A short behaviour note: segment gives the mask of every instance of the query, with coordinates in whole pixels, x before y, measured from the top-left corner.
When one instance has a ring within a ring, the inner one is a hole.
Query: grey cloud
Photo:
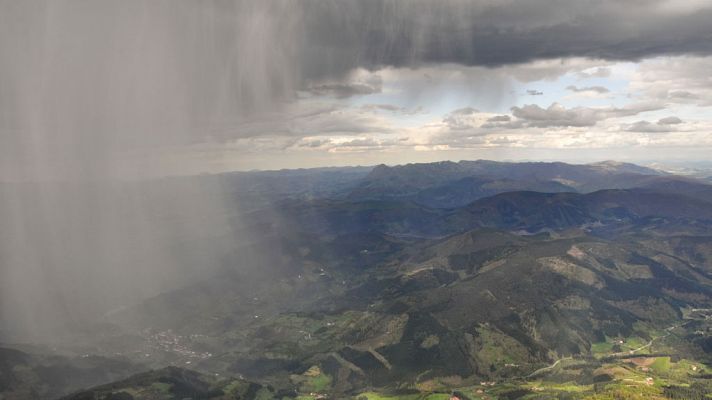
[[[638,121],[625,127],[625,131],[634,132],[653,133],[660,132],[671,132],[676,131],[676,125],[682,124],[683,122],[680,118],[673,116],[658,119],[657,123],[653,123],[645,120]]]
[[[696,104],[702,106],[712,105],[712,82],[709,78],[709,72],[712,67],[712,57],[690,57],[665,58],[646,60],[640,63],[631,85],[645,94],[648,98],[655,98],[673,103],[686,104]]]
[[[595,113],[587,109],[568,109],[558,104],[553,104],[549,107],[545,109],[533,104],[520,107],[512,107],[512,114],[516,117],[525,121],[531,126],[540,127],[573,126],[593,126],[599,119]]]
[[[369,104],[362,106],[363,109],[372,110],[382,110],[394,112],[399,112],[403,110],[404,108],[397,106],[389,104]]]
[[[506,129],[517,129],[523,127],[523,121],[519,120],[512,120],[512,117],[508,115],[500,115],[489,118],[480,128],[487,129],[495,129],[499,128]]]
[[[442,121],[448,132],[448,136],[453,137],[473,137],[482,136],[488,134],[489,130],[498,128],[503,129],[515,129],[523,127],[523,120],[513,120],[511,116],[507,115],[498,115],[487,118],[482,124],[482,118],[478,118],[479,111],[473,108],[469,107],[452,111],[444,116]]]
[[[338,83],[332,84],[324,84],[311,86],[307,89],[313,94],[320,95],[330,95],[339,98],[345,98],[357,95],[363,95],[376,93],[380,92],[380,87],[376,87],[361,83],[348,84]]]
[[[289,123],[291,135],[323,135],[336,134],[355,135],[374,132],[387,133],[392,129],[383,120],[375,117],[367,113],[360,113],[356,110],[346,110],[342,112],[336,112],[322,115],[318,118],[306,120],[295,120]]]
[[[511,119],[512,118],[508,115],[499,115],[490,118],[486,121],[491,122],[509,122]]]
[[[313,95],[324,96],[330,96],[342,99],[358,95],[365,95],[377,93],[380,93],[382,89],[382,80],[378,75],[374,75],[363,81],[311,84],[305,89]]]
[[[376,140],[372,138],[360,138],[358,139],[352,139],[339,145],[342,147],[377,147],[382,144]]]
[[[541,80],[553,80],[569,72],[578,72],[588,70],[605,62],[599,59],[592,59],[575,57],[569,58],[545,59],[527,63],[499,66],[496,70],[514,78],[521,82],[531,82]]]
[[[318,139],[314,140],[309,140],[301,142],[297,145],[300,147],[307,148],[317,148],[325,145],[330,143],[330,139]]]
[[[527,94],[531,96],[536,96],[543,95],[543,92],[541,91],[530,89],[526,91]]]
[[[629,132],[657,133],[658,132],[669,132],[674,131],[673,127],[668,125],[657,123],[658,124],[647,121],[643,120],[642,121],[638,121],[625,127],[625,130]]]
[[[471,107],[467,107],[452,111],[443,118],[443,122],[447,125],[449,129],[454,130],[467,130],[472,128],[472,124],[471,117],[475,115],[480,112],[478,110]]]
[[[618,118],[636,115],[643,112],[662,109],[663,105],[656,103],[635,103],[618,108],[614,107],[581,107],[567,108],[560,104],[554,103],[547,108],[543,108],[535,104],[531,104],[520,107],[511,107],[511,115],[498,115],[487,118],[484,122],[479,118],[474,118],[478,112],[471,110],[456,110],[443,116],[443,124],[452,132],[461,132],[457,135],[484,135],[492,130],[501,129],[513,130],[527,128],[574,127],[591,127],[602,121],[613,118]],[[674,123],[673,117],[662,119],[659,125]]]
[[[451,114],[460,115],[471,115],[479,112],[480,111],[476,109],[471,107],[467,107],[459,109],[458,109],[451,112]]]
[[[700,97],[699,96],[695,94],[688,91],[679,90],[677,91],[671,91],[667,93],[667,97],[671,99],[681,99],[692,100],[697,99]]]
[[[231,137],[238,136],[242,138],[273,137],[290,137],[297,138],[311,136],[336,135],[355,136],[368,133],[392,133],[393,129],[388,118],[376,111],[384,108],[372,106],[351,107],[346,105],[328,104],[300,104],[286,109],[281,112],[277,112],[262,114],[233,126],[226,127],[226,131],[212,133],[218,141],[225,141]],[[231,132],[238,129],[237,133]],[[391,108],[386,105],[387,110]]]
[[[671,117],[666,117],[659,120],[658,120],[657,124],[660,125],[674,125],[683,123],[683,122],[680,118],[673,116],[669,116]]]
[[[413,115],[422,112],[423,108],[419,106],[414,108],[402,107],[390,104],[366,104],[362,106],[361,105],[361,109],[369,111],[385,111],[390,112],[396,114],[409,115]]]
[[[541,108],[540,106],[532,104],[521,107],[512,107],[512,114],[519,119],[525,122],[527,126],[536,127],[581,127],[592,126],[601,121],[610,118],[615,118],[634,115],[642,112],[656,110],[663,107],[658,104],[635,104],[619,108],[610,107],[602,108],[577,107],[568,109],[559,104],[555,103],[546,108]]]
[[[600,94],[609,93],[610,91],[606,88],[602,86],[576,87],[578,86],[571,85],[567,87],[566,88],[566,89],[577,93],[586,92],[591,92]]]

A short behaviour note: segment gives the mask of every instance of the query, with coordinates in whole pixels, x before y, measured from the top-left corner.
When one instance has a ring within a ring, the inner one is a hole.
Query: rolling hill
[[[702,385],[712,354],[712,327],[706,319],[712,304],[712,186],[699,180],[664,174],[638,166],[610,162],[578,166],[559,163],[508,164],[478,161],[374,168],[372,172],[333,190],[318,189],[325,196],[269,193],[270,202],[256,202],[225,216],[230,226],[246,238],[223,258],[220,269],[213,275],[110,314],[103,319],[101,340],[92,329],[77,334],[67,346],[109,359],[117,353],[154,370],[68,397],[72,398],[218,398],[351,398],[375,396],[374,391],[410,399],[437,398],[454,390],[466,390],[474,400],[479,390],[491,398],[532,398],[536,381],[550,397],[570,393],[559,386],[565,383],[587,395],[624,388],[625,379],[661,379],[656,394],[684,393],[684,384]],[[22,355],[12,355],[3,375],[6,388],[33,380],[7,371],[26,362]],[[671,367],[652,371],[643,359],[635,369],[628,366],[637,355]],[[696,366],[695,375],[676,370]]]

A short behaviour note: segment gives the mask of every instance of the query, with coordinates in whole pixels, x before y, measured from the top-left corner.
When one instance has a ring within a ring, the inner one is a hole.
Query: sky
[[[706,160],[712,147],[712,23],[712,2],[695,0],[572,1],[568,0],[494,1],[351,0],[186,1],[29,1],[0,1],[0,178],[5,180],[82,179],[111,176],[135,178],[242,170],[348,165],[392,164],[463,159],[597,161],[611,159],[637,162]]]

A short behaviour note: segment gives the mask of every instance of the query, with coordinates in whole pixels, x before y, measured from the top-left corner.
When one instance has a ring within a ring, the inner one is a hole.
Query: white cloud
[[[658,99],[671,103],[696,105],[704,107],[712,106],[712,82],[709,71],[712,71],[712,57],[679,56],[681,57],[666,57],[642,61],[633,75],[629,86],[632,92],[649,99]]]

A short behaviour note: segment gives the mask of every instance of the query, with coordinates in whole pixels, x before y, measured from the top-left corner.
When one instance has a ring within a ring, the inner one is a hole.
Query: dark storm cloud
[[[599,67],[592,71],[582,71],[577,73],[578,77],[582,79],[593,78],[605,78],[610,76],[611,72],[610,68],[603,67]]]
[[[336,72],[339,68],[348,69],[356,65],[372,68],[383,66],[411,66],[420,63],[456,63],[468,65],[495,66],[525,62],[536,59],[578,56],[616,60],[633,60],[665,54],[710,54],[712,50],[712,6],[656,1],[593,1],[535,0],[524,2],[502,1],[497,2],[393,0],[335,1],[309,1],[305,3],[306,50],[303,62],[308,76]],[[592,72],[592,76],[605,76],[606,69]]]

